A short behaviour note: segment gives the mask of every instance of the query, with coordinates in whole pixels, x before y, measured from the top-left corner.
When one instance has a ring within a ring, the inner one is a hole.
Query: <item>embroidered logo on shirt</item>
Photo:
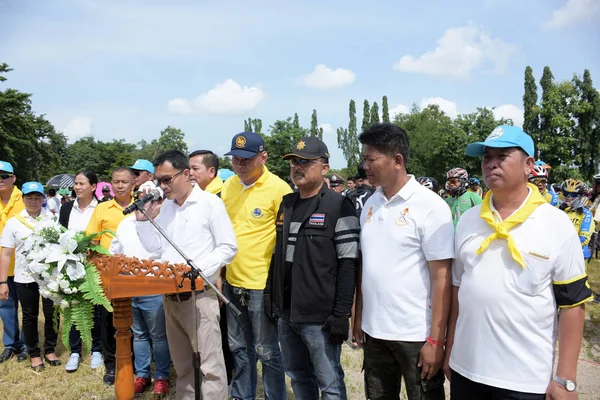
[[[373,207],[371,206],[365,219],[365,223],[370,223],[372,219],[373,213]]]
[[[394,220],[395,224],[399,226],[404,226],[408,224],[408,220],[406,219],[406,215],[408,215],[409,211],[409,209],[407,208],[403,210],[401,215],[399,217],[395,217]]]
[[[263,216],[263,213],[261,209],[260,208],[256,208],[252,211],[252,215],[256,218],[259,218]]]
[[[323,213],[315,213],[310,216],[309,220],[308,225],[313,226],[324,227],[325,225],[325,214]]]

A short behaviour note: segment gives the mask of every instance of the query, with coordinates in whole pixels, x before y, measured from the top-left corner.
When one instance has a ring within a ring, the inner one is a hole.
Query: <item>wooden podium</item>
[[[179,288],[184,273],[190,270],[190,266],[183,264],[173,265],[154,261],[120,256],[109,256],[97,254],[93,256],[92,261],[101,272],[102,284],[107,298],[112,301],[114,311],[113,316],[114,326],[116,330],[116,353],[115,392],[117,400],[130,400],[134,398],[134,387],[131,340],[132,310],[131,297],[188,292],[191,291],[189,278],[183,281],[183,287]],[[204,286],[203,280],[199,278],[195,281],[197,290],[201,290]]]

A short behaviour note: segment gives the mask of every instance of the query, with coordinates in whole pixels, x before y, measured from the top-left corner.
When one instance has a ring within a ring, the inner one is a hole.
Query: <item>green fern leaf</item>
[[[95,305],[100,305],[106,308],[107,311],[112,312],[113,310],[110,302],[105,295],[101,282],[100,273],[94,265],[87,263],[85,269],[86,273],[85,282],[77,288],[83,295],[83,299],[88,300]]]

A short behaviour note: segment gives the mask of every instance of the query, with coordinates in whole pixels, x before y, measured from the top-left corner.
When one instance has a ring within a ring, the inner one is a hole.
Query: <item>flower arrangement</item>
[[[94,324],[94,305],[100,305],[112,312],[111,302],[106,298],[101,282],[100,274],[96,267],[88,260],[88,253],[93,252],[109,254],[102,246],[95,245],[91,242],[104,232],[87,235],[83,232],[78,232],[66,229],[53,219],[43,219],[35,227],[32,233],[25,240],[23,248],[26,262],[25,268],[39,286],[40,295],[53,301],[55,307],[54,322],[57,327],[61,313],[63,318],[62,333],[62,340],[66,348],[70,350],[68,341],[70,329],[74,325],[81,334],[82,341],[88,351],[92,345],[92,336],[91,332]]]

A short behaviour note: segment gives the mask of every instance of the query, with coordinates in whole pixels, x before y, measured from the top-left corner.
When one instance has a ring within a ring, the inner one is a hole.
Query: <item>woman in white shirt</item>
[[[95,192],[98,182],[98,178],[95,173],[88,171],[81,171],[75,176],[74,191],[76,195],[76,199],[63,205],[60,210],[59,223],[66,228],[84,232],[99,201],[95,198]],[[92,330],[92,353],[90,366],[94,369],[102,366],[101,339],[101,334],[99,316],[99,308],[95,305],[94,316],[94,326]],[[69,339],[69,344],[71,348],[71,355],[65,367],[67,372],[75,372],[78,368],[81,359],[82,351],[82,343],[79,331],[73,326],[70,332]]]
[[[23,319],[22,324],[25,341],[30,358],[31,367],[36,371],[40,371],[44,369],[39,346],[38,321],[40,297],[39,286],[29,274],[25,258],[22,252],[24,242],[39,221],[53,217],[42,210],[44,198],[44,191],[42,185],[38,182],[27,182],[22,186],[23,200],[26,208],[20,213],[8,220],[0,239],[1,250],[0,255],[0,277],[6,276],[12,254],[16,251],[16,259],[14,275],[15,286],[22,309]],[[53,367],[62,364],[54,352],[58,336],[53,324],[54,303],[50,299],[42,298],[43,313],[45,318],[44,327],[45,342],[44,347],[44,360]]]

